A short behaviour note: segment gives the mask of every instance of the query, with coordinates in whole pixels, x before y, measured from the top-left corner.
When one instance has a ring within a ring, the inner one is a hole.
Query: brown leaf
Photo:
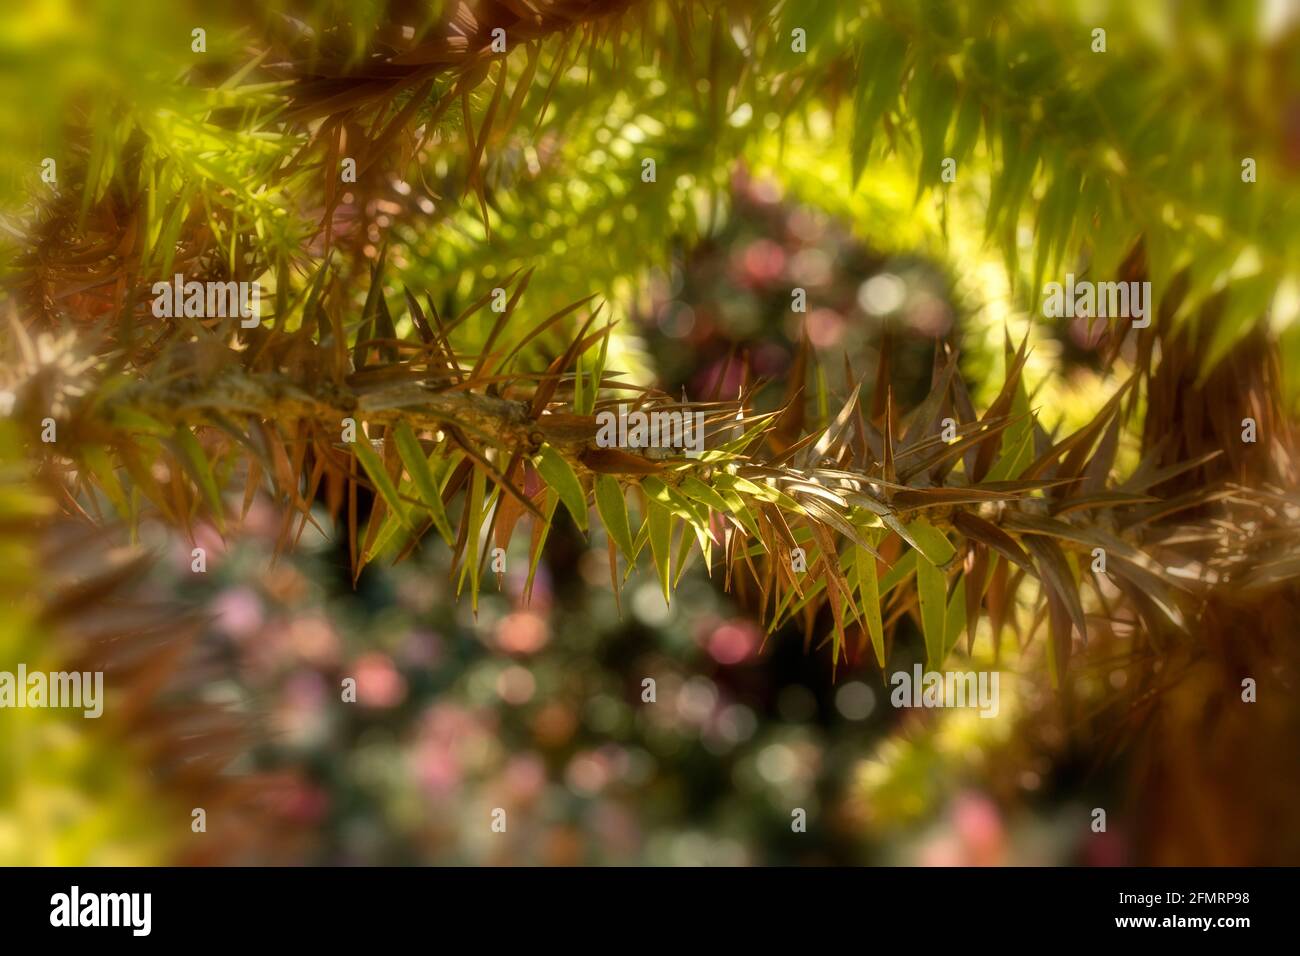
[[[658,474],[664,470],[665,464],[615,448],[604,448],[591,446],[583,450],[579,457],[580,462],[591,471],[602,474],[627,475],[639,475]]]

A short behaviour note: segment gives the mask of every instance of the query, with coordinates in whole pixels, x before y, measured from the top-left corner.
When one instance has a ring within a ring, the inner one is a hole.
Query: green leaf
[[[682,493],[714,510],[724,514],[728,512],[729,508],[719,493],[696,477],[688,475],[681,480],[678,487]]]
[[[633,552],[628,560],[624,575],[625,582],[635,570],[635,563],[649,541],[649,523],[642,522],[633,543]]]
[[[917,71],[911,83],[916,89],[909,89],[909,104],[915,117],[922,148],[921,166],[917,178],[917,198],[925,187],[939,182],[941,174],[941,161],[944,155],[945,138],[958,92],[953,76],[947,69]]]
[[[182,453],[182,460],[194,478],[197,485],[205,497],[215,523],[220,531],[224,532],[224,521],[223,506],[219,488],[208,461],[198,441],[188,427],[182,425],[177,427],[174,433],[174,438]]]
[[[884,639],[880,605],[880,598],[876,559],[866,548],[854,547],[854,568],[861,612],[879,665],[883,668],[885,664]]]
[[[665,483],[654,475],[648,475],[641,480],[641,487],[643,492],[675,515],[690,523],[707,529],[707,513],[705,509],[684,495],[677,489]]]
[[[409,536],[409,532],[398,534],[405,531],[401,516],[389,510],[384,516],[383,521],[373,539],[370,546],[363,555],[363,565],[369,563],[378,555],[382,554],[392,546],[403,544]]]
[[[724,453],[743,453],[746,448],[763,433],[772,427],[773,412],[756,417],[757,421],[753,424],[749,425],[741,435],[722,444],[716,451]]]
[[[1240,280],[1230,287],[1221,311],[1213,323],[1213,335],[1209,345],[1203,349],[1196,386],[1200,389],[1217,366],[1233,347],[1258,324],[1260,316],[1265,315],[1277,285],[1276,278],[1270,272]]]
[[[851,160],[853,183],[857,183],[866,165],[875,128],[881,117],[899,95],[907,43],[884,19],[877,19],[872,22],[861,50],[857,66],[858,82],[855,92]]]
[[[942,664],[946,639],[947,598],[946,577],[943,571],[923,556],[917,559],[917,587],[926,653],[927,668],[936,668]]]
[[[100,486],[111,503],[121,517],[128,518],[131,512],[125,492],[117,476],[116,471],[102,446],[92,445],[85,447],[82,452],[82,461],[98,481]]]
[[[943,654],[941,660],[946,658],[958,641],[961,633],[966,625],[966,591],[962,574],[956,578],[948,603],[945,621]]]
[[[1017,377],[1008,415],[1014,420],[1002,434],[999,459],[984,478],[983,482],[1016,479],[1033,457],[1033,442],[1034,422],[1022,370]],[[1016,356],[1008,341],[1005,351],[1005,364],[1009,373],[1014,368]]]
[[[449,523],[436,477],[413,430],[408,423],[402,422],[395,429],[394,436],[398,453],[412,481],[420,499],[425,505],[438,532],[450,546],[454,541],[454,534]]]
[[[801,515],[806,513],[804,508],[792,498],[777,489],[762,482],[755,482],[743,477],[720,472],[715,475],[715,484],[720,489],[746,494],[777,505],[783,509]]]
[[[361,322],[357,332],[352,354],[354,368],[358,369],[363,368],[367,350],[363,345],[374,333],[376,319],[379,307],[378,303],[383,297],[381,276],[384,268],[387,248],[386,244],[380,251],[378,258],[371,272],[371,280],[361,314]]]
[[[583,357],[578,359],[575,378],[574,412],[580,415],[589,415],[593,413],[598,396],[600,383],[606,363],[610,336],[608,334],[602,337],[600,350],[592,365],[591,376],[591,385],[589,389],[584,388],[585,374],[582,369],[586,363]]]
[[[968,157],[977,140],[981,118],[981,107],[979,97],[969,92],[963,99],[955,124],[952,149],[952,155],[960,163]]]
[[[142,412],[124,407],[115,407],[112,413],[112,420],[114,427],[125,431],[136,432],[159,438],[166,438],[172,434],[173,430],[158,420]]]
[[[458,596],[463,586],[467,571],[471,584],[471,608],[477,614],[480,571],[479,559],[479,539],[484,516],[484,502],[486,490],[486,474],[482,469],[475,467],[472,473],[469,493],[465,505],[468,510],[468,532],[466,542],[464,562],[458,586]]]
[[[670,602],[671,592],[670,570],[672,513],[654,498],[648,498],[646,521],[653,559],[656,566],[666,603]]]
[[[742,498],[734,492],[728,491],[721,495],[728,504],[728,511],[745,529],[749,535],[758,540],[762,538],[755,518]]]
[[[898,558],[879,581],[879,593],[882,598],[909,577],[915,571],[918,558],[918,552],[914,550],[908,550]]]
[[[679,489],[665,483],[655,476],[645,476],[641,485],[643,492],[656,501],[670,512],[690,525],[706,563],[710,562],[713,542],[708,507],[682,493]],[[676,577],[680,577],[685,558],[689,553],[689,542],[684,542],[679,549],[678,571]]]
[[[692,536],[683,529],[678,546],[676,566],[676,572],[673,578],[673,588],[677,586],[690,558],[692,541]],[[701,536],[696,528],[695,535],[700,546],[705,565],[706,572],[711,572],[711,558],[712,538],[706,535]]]
[[[636,550],[634,546],[623,491],[617,480],[608,475],[602,474],[596,476],[595,489],[595,500],[598,512],[606,531],[630,563],[635,561]]]
[[[985,477],[981,484],[1014,479],[1031,463],[1032,453],[1032,424],[1030,427],[1021,432],[1014,446],[1006,446],[1006,435],[1004,434],[1004,444],[999,458]]]
[[[905,526],[906,533],[902,536],[931,563],[940,568],[946,567],[956,553],[954,548],[944,533],[940,531],[923,518],[919,518]]]
[[[588,528],[588,509],[586,495],[576,474],[568,462],[549,445],[544,445],[534,462],[540,475],[549,487],[555,490],[574,520],[579,529],[585,533]]]
[[[398,515],[403,527],[410,528],[410,522],[406,507],[381,460],[374,450],[368,438],[363,435],[351,445],[354,453],[376,490],[394,514]]]

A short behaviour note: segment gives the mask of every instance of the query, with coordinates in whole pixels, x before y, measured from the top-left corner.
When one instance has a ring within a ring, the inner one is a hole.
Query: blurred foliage
[[[203,578],[188,574],[188,553],[177,541],[163,567],[174,589],[213,611],[201,652],[211,665],[210,692],[236,703],[265,728],[265,741],[252,755],[257,766],[296,774],[284,793],[282,826],[303,835],[285,846],[288,858],[258,853],[261,862],[348,864],[603,864],[712,865],[901,862],[1000,862],[1062,862],[1082,857],[1083,821],[1052,818],[1061,795],[1034,775],[1042,756],[1009,746],[1017,689],[1003,690],[1003,721],[959,713],[922,721],[889,708],[881,676],[864,671],[832,685],[822,667],[793,641],[763,643],[762,632],[699,574],[687,575],[669,607],[650,577],[630,585],[621,621],[604,578],[603,559],[566,522],[558,528],[528,608],[519,606],[524,567],[484,594],[477,617],[453,596],[439,552],[365,575],[353,590],[344,553],[310,532],[293,560],[263,573],[274,543],[275,515],[259,502],[238,548],[214,550],[213,570]],[[336,704],[343,676],[357,679],[356,705]],[[508,831],[493,835],[485,825],[495,807],[507,811]],[[983,789],[989,777],[1013,781],[996,803]],[[642,675],[654,675],[656,701],[642,702]],[[791,813],[807,812],[808,833],[793,833]]]
[[[430,4],[304,0],[168,7],[93,0],[12,4],[0,13],[0,258],[5,316],[0,398],[16,429],[17,496],[35,487],[61,519],[22,524],[32,541],[79,520],[151,541],[158,519],[187,537],[237,541],[257,507],[273,511],[270,554],[284,561],[303,537],[323,534],[344,558],[340,581],[365,590],[381,563],[451,558],[434,629],[490,612],[492,547],[509,548],[514,597],[527,603],[572,521],[590,536],[610,581],[593,612],[600,621],[647,600],[639,559],[674,616],[705,570],[730,593],[709,612],[780,645],[827,653],[833,676],[917,660],[1017,667],[1034,688],[1017,723],[1059,729],[1077,706],[1118,746],[1132,743],[1144,726],[1197,727],[1197,705],[1218,721],[1245,668],[1287,685],[1298,663],[1277,634],[1295,604],[1300,555],[1292,457],[1300,354],[1298,24],[1282,5],[1015,3],[560,0]],[[628,700],[626,660],[571,688],[577,660],[617,650],[614,632],[580,625],[582,653],[522,675],[492,656],[420,680],[459,701],[429,712],[435,765],[446,735],[481,739],[466,761],[509,765],[499,741],[537,730],[478,709],[486,684],[583,713],[587,697]],[[979,832],[988,807],[954,788],[964,721],[943,719],[923,744],[890,740],[853,777],[859,821],[916,818],[941,805]],[[597,448],[594,415],[631,399],[651,409],[708,416],[708,451],[698,460]],[[1037,322],[1044,280],[1069,272],[1090,280],[1151,281],[1155,322]],[[571,790],[653,751],[654,728],[627,714],[516,770],[532,786],[565,759]],[[172,277],[260,282],[265,295],[255,328],[227,316],[156,316],[146,291]],[[300,814],[339,813],[335,799],[394,800],[384,813],[412,821],[410,781],[349,797],[350,781],[393,772],[396,726],[342,729],[359,761],[321,811],[314,790],[298,794]],[[813,744],[780,728],[751,755],[759,778],[789,777]],[[354,660],[387,694],[409,682],[382,616],[363,625],[386,656]],[[739,862],[788,858],[739,839],[704,852]],[[52,639],[16,604],[9,649]],[[312,848],[318,859],[370,858],[365,836]],[[432,858],[485,861],[490,852],[431,836]],[[1230,640],[1241,602],[1267,626],[1246,648]],[[664,820],[692,810],[672,791],[700,770],[665,776]],[[1206,842],[1217,860],[1268,852],[1224,837]],[[725,700],[684,675],[677,701]],[[20,821],[45,801],[10,782]],[[204,780],[160,785],[177,807]],[[560,833],[558,858],[600,858]],[[1276,740],[1295,719],[1284,707],[1263,720]],[[56,859],[89,858],[96,841],[81,836]],[[296,692],[318,701],[329,681],[305,676]],[[1058,756],[1079,744],[1065,731],[1041,748]],[[556,621],[522,609],[519,627],[555,628]],[[632,843],[622,859],[677,859]],[[794,547],[807,552],[806,580],[786,564]],[[610,752],[596,737],[632,722]],[[790,311],[794,288],[808,292],[808,312]],[[328,733],[310,760],[345,744]],[[204,682],[177,664],[181,688]],[[1150,766],[1191,759],[1165,750]],[[1248,416],[1260,440],[1238,440]]]

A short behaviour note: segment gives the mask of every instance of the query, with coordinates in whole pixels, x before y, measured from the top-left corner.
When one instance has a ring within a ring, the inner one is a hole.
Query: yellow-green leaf
[[[538,472],[549,487],[555,490],[581,531],[587,532],[587,506],[586,495],[576,474],[568,462],[549,445],[544,445],[540,453],[534,461]]]
[[[955,555],[955,549],[945,535],[923,518],[919,518],[905,526],[903,537],[932,564],[940,568],[945,567]]]
[[[763,482],[755,482],[743,477],[721,472],[715,476],[715,483],[719,489],[743,493],[777,505],[783,509],[802,515],[806,513],[804,508],[791,497]]]
[[[476,615],[478,607],[479,575],[479,540],[484,514],[484,500],[486,492],[486,476],[482,468],[475,468],[471,476],[470,491],[465,503],[467,510],[468,524],[464,563],[458,585],[458,596],[463,586],[467,571],[471,584],[471,607]]]
[[[705,505],[714,510],[724,514],[729,510],[721,495],[711,487],[696,477],[688,475],[681,480],[678,487],[683,494]]]
[[[83,462],[98,481],[101,488],[121,517],[126,518],[130,517],[130,506],[123,487],[109,458],[102,446],[92,445],[85,447],[82,453]]]
[[[174,433],[175,440],[182,453],[183,460],[194,478],[197,485],[205,497],[217,527],[224,532],[224,521],[223,506],[219,488],[208,461],[199,443],[187,426],[178,426]]]
[[[636,550],[634,546],[623,491],[617,480],[608,475],[601,474],[596,476],[595,489],[595,500],[597,509],[607,533],[630,563],[634,561]]]
[[[670,566],[672,513],[654,498],[648,498],[646,523],[648,530],[652,556],[658,572],[666,603],[670,601]]]
[[[880,606],[879,584],[875,557],[866,549],[855,545],[854,552],[854,563],[860,608],[879,665],[883,668],[885,663],[883,628]]]
[[[959,575],[956,579],[946,611],[943,658],[946,658],[958,641],[961,633],[966,625],[966,590],[963,577]]]
[[[115,427],[123,430],[145,434],[160,438],[164,438],[171,434],[172,430],[166,425],[145,413],[125,407],[115,407],[112,413],[112,420]]]
[[[436,529],[449,545],[453,544],[454,534],[450,526],[436,478],[419,442],[409,424],[402,422],[395,428],[394,437],[399,455],[420,499],[424,504]]]
[[[914,550],[908,550],[894,562],[879,581],[879,593],[882,598],[901,583],[915,571],[918,553]]]
[[[922,555],[916,561],[917,587],[928,668],[937,668],[942,662],[946,631],[946,578],[943,571]]]
[[[398,515],[404,527],[410,528],[409,518],[406,507],[381,460],[372,447],[369,439],[362,435],[352,445],[355,456],[377,491],[394,514]]]

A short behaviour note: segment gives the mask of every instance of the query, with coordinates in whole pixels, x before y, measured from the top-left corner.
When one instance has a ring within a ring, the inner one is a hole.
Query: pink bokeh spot
[[[370,653],[358,658],[352,667],[357,684],[357,701],[365,706],[375,708],[388,708],[398,705],[406,696],[406,682],[389,657],[381,653]]]
[[[833,310],[825,308],[818,308],[808,314],[805,325],[809,338],[813,345],[819,348],[829,348],[839,343],[845,331],[845,321],[842,315]]]
[[[759,629],[750,622],[737,619],[724,622],[717,627],[707,637],[707,651],[719,664],[730,665],[738,664],[753,654],[761,641]]]
[[[986,796],[976,793],[964,793],[957,797],[952,808],[952,816],[954,828],[963,845],[968,864],[982,866],[997,865],[1002,861],[1005,845],[1005,830],[998,807]]]
[[[249,588],[239,587],[222,592],[213,600],[211,608],[215,616],[216,627],[236,639],[252,636],[260,630],[264,622],[264,615],[261,600],[257,594]]]
[[[784,249],[774,241],[766,239],[759,239],[749,245],[742,254],[742,259],[744,278],[751,284],[768,284],[780,278],[785,268],[786,258]]]
[[[548,627],[545,619],[540,615],[532,611],[520,611],[505,616],[500,622],[497,632],[497,640],[503,651],[515,654],[531,654],[543,649],[549,638]]]

